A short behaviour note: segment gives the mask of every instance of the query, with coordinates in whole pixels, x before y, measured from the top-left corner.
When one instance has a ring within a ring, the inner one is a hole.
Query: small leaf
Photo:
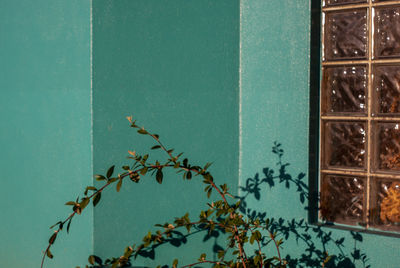
[[[142,135],[147,134],[149,133],[143,128],[139,129],[137,132],[140,134],[144,134]]]
[[[148,167],[145,167],[141,169],[140,174],[142,175],[146,175],[147,171],[148,171]]]
[[[161,148],[161,146],[160,145],[156,145],[151,148],[152,150]]]
[[[47,249],[46,253],[47,257],[49,257],[51,260],[53,257],[53,256],[50,250],[51,249]]]
[[[57,235],[57,233],[55,233],[50,237],[49,242],[49,244],[53,244],[56,239]]]
[[[100,175],[94,175],[94,178],[98,181],[106,180],[106,178],[104,176]]]
[[[87,195],[88,191],[91,190],[95,191],[98,189],[96,187],[92,186],[87,186],[85,191],[85,195]]]
[[[119,260],[117,260],[113,263],[112,268],[117,268],[119,264]]]
[[[175,169],[180,167],[180,162],[176,162],[174,165],[174,167]]]
[[[110,178],[112,175],[114,171],[115,166],[114,165],[110,167],[107,172],[107,178]]]
[[[80,207],[82,211],[88,204],[89,204],[90,200],[89,198],[83,198],[80,204]]]
[[[206,164],[203,169],[206,170],[213,164],[211,163],[206,163]]]
[[[123,166],[122,168],[125,170],[129,170],[131,168],[128,166]]]
[[[118,180],[118,178],[116,177],[112,177],[114,178],[111,178],[107,181],[110,183],[112,183]]]
[[[173,268],[177,268],[178,262],[178,261],[176,258],[173,262]]]
[[[163,174],[161,169],[158,169],[156,175],[156,179],[159,184],[161,184],[163,179]]]
[[[93,201],[93,206],[96,206],[100,200],[101,198],[101,192],[99,192],[94,196]]]
[[[94,255],[90,255],[88,259],[88,262],[92,265],[96,264],[95,263],[95,260]]]
[[[212,192],[212,188],[210,188],[207,192],[207,197],[210,198]]]
[[[119,192],[121,188],[122,184],[122,179],[119,179],[119,180],[116,187],[117,192]]]
[[[72,221],[72,219],[71,217],[67,225],[67,233],[69,233],[70,226]]]
[[[189,181],[192,177],[192,174],[190,170],[188,173],[187,171],[186,177]]]
[[[69,201],[65,203],[65,205],[74,206],[76,203],[73,201]]]
[[[128,149],[128,153],[131,155],[135,157],[136,153],[135,151],[129,151]]]

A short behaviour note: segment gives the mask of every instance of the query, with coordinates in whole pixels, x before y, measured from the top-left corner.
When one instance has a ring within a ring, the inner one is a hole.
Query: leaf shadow
[[[281,217],[277,218],[269,218],[269,226],[271,232],[275,232],[285,240],[294,239],[298,245],[302,243],[305,251],[299,256],[295,256],[291,254],[284,256],[289,267],[321,267],[325,260],[324,267],[333,268],[351,268],[360,267],[369,268],[368,259],[367,255],[360,250],[359,244],[363,242],[363,237],[360,232],[353,231],[349,231],[354,246],[350,252],[346,252],[345,243],[346,237],[334,237],[333,232],[326,228],[303,219],[285,219]],[[261,195],[267,190],[282,185],[289,191],[295,191],[298,195],[300,203],[306,211],[313,214],[318,207],[319,193],[311,192],[306,182],[306,175],[303,171],[295,175],[288,173],[287,169],[291,164],[284,161],[284,151],[280,143],[274,142],[272,149],[272,153],[276,156],[278,160],[275,168],[268,167],[262,168],[262,175],[256,173],[252,178],[248,178],[243,186],[240,185],[241,195],[236,197],[241,201],[240,211],[248,217],[254,219],[258,218],[262,221],[267,220],[267,212],[248,207],[248,198],[261,202]],[[327,256],[327,247],[335,247],[338,253]],[[265,235],[261,246],[266,247],[270,241]]]

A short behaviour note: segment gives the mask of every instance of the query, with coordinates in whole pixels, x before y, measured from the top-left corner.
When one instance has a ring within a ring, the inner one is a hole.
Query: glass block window
[[[319,218],[325,221],[371,229],[400,232],[400,0],[324,0],[322,6],[322,77],[320,97],[320,207]]]

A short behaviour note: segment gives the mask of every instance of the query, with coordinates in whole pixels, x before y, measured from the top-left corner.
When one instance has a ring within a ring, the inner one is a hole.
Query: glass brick
[[[334,175],[325,175],[322,182],[321,191],[321,216],[324,220],[346,224],[361,224],[365,222],[365,204],[366,200],[365,195],[366,189],[365,184],[365,177]]]
[[[375,25],[375,38],[374,42],[375,46],[375,57],[379,58],[390,57],[400,57],[400,7],[398,6],[396,7],[382,7],[376,8],[376,13],[374,21]]]
[[[335,11],[326,13],[326,18],[324,36],[324,54],[325,60],[356,59],[366,59],[367,55],[368,40],[367,25],[367,9],[355,9],[357,10]]]
[[[385,230],[400,230],[400,180],[390,179],[372,178],[371,184],[370,211],[370,223],[373,227]]]
[[[400,115],[400,65],[396,65],[388,66],[383,65],[381,66],[374,66],[373,70],[374,74],[374,95],[373,99],[374,103],[373,107],[374,111],[374,116],[375,114],[396,115]]]
[[[366,151],[366,144],[367,134],[365,122],[355,121],[351,122],[333,121],[324,121],[324,127],[325,129],[323,154],[325,167],[332,168],[346,168],[365,169]]]
[[[358,113],[365,114],[367,110],[366,104],[367,106],[368,76],[367,66],[355,66],[343,67],[336,66],[334,67],[326,67],[323,71],[323,103],[322,105],[324,114],[347,113]]]
[[[326,6],[332,6],[341,5],[350,4],[365,3],[368,1],[366,0],[326,0],[325,3]]]
[[[374,135],[375,151],[374,155],[375,157],[373,165],[374,170],[391,171],[400,171],[400,122],[378,122],[374,123],[374,127],[373,131]]]

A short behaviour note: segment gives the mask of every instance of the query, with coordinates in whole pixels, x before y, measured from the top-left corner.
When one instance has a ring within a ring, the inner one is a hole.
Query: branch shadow
[[[284,257],[288,263],[288,267],[320,267],[322,266],[330,268],[354,268],[361,264],[361,267],[369,268],[367,255],[360,250],[359,244],[363,242],[363,237],[359,232],[353,231],[349,231],[354,246],[350,252],[346,252],[344,244],[346,237],[334,237],[333,233],[325,228],[318,225],[313,221],[301,219],[286,219],[281,218],[269,218],[269,226],[271,232],[275,232],[287,241],[290,238],[294,239],[298,245],[302,243],[305,251],[299,256],[288,254]],[[262,221],[267,220],[267,213],[263,211],[259,211],[250,207],[247,202],[249,198],[253,198],[260,203],[262,192],[266,188],[271,189],[279,185],[283,185],[288,190],[295,190],[298,195],[300,203],[308,213],[316,214],[318,207],[319,194],[310,190],[306,182],[306,174],[302,172],[294,176],[287,172],[287,167],[291,164],[283,161],[284,151],[280,143],[274,142],[272,149],[278,160],[276,164],[276,168],[265,167],[262,171],[262,175],[256,173],[253,178],[247,178],[244,186],[240,186],[242,195],[237,197],[241,200],[241,204],[240,211],[248,217],[254,219],[258,218]],[[327,256],[327,248],[332,246],[335,247],[339,253]],[[269,242],[269,237],[265,237],[261,244],[265,247]]]
[[[260,203],[266,190],[271,190],[275,187],[282,185],[288,190],[297,193],[300,204],[309,213],[315,213],[318,208],[319,193],[311,191],[306,182],[307,176],[303,171],[294,176],[288,172],[289,163],[284,161],[284,151],[280,143],[274,142],[272,149],[273,154],[278,158],[275,167],[266,167],[262,169],[262,173],[256,173],[253,177],[246,180],[244,186],[239,186],[242,194],[236,197],[241,203],[240,212],[249,218],[264,221],[268,219],[270,232],[277,233],[277,237],[285,240],[292,239],[303,249],[299,256],[288,254],[282,256],[287,262],[287,268],[304,267],[351,268],[359,267],[370,268],[367,255],[361,251],[359,246],[363,241],[363,237],[359,232],[349,231],[353,246],[351,250],[346,252],[345,241],[347,237],[334,237],[333,232],[326,228],[316,225],[313,221],[302,219],[268,218],[266,212],[255,209],[248,204],[249,199],[254,199]],[[153,245],[140,251],[138,256],[147,259],[156,260],[156,251],[159,246],[168,245],[178,248],[186,244],[191,236],[203,233],[202,242],[213,241],[212,251],[216,260],[218,251],[225,249],[218,243],[226,239],[224,230],[217,229],[209,232],[199,226],[189,233],[185,234],[177,230],[172,231],[172,236],[166,239],[161,243]],[[271,241],[269,236],[264,236],[261,242],[262,248],[266,250]],[[130,267],[143,268],[149,266],[132,266],[135,261],[126,263],[123,267]],[[336,248],[336,254],[329,254],[329,259],[327,252],[332,246]],[[92,268],[109,267],[104,265],[92,266]],[[100,258],[95,262],[104,263]],[[165,265],[161,268],[169,268],[169,265]]]

